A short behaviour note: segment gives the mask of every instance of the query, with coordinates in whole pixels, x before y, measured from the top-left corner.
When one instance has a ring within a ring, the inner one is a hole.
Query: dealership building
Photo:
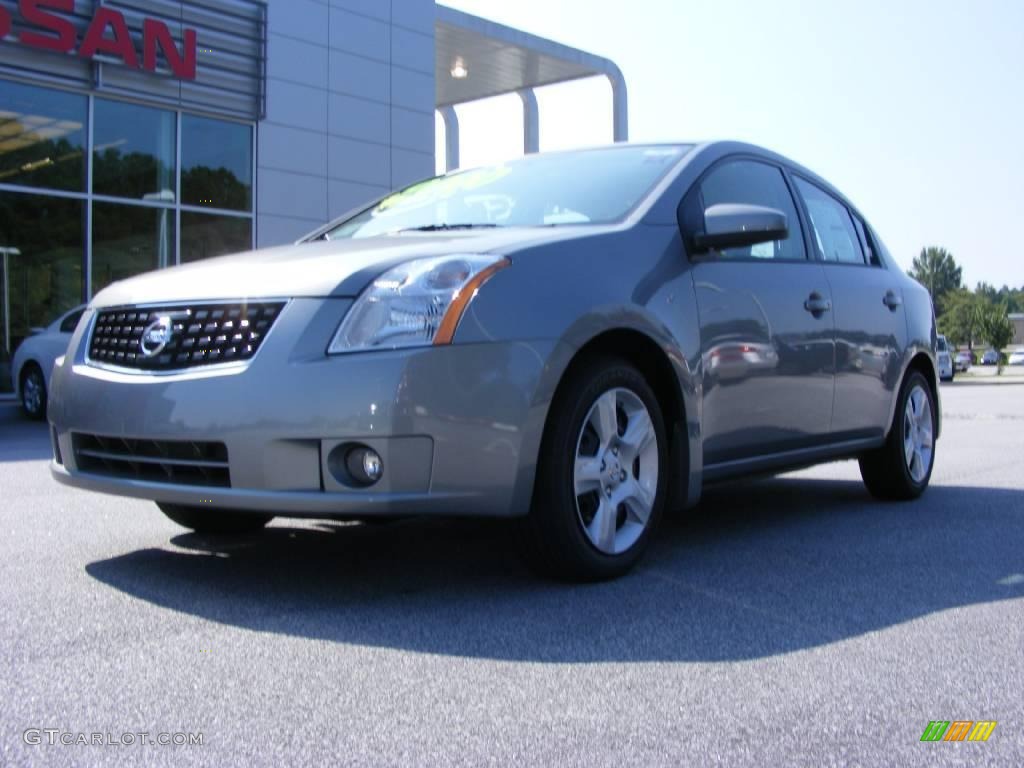
[[[12,353],[28,334],[88,299],[110,283],[138,273],[228,253],[291,242],[333,218],[407,184],[435,174],[435,122],[443,126],[446,168],[458,168],[458,104],[501,94],[519,93],[523,105],[524,152],[539,148],[537,87],[588,77],[606,76],[612,84],[615,139],[627,139],[626,89],[621,73],[609,60],[422,0],[0,0],[0,251],[2,255],[0,392],[10,391]]]

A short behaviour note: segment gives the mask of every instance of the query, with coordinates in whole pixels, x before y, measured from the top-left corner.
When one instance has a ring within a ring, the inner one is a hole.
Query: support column
[[[538,105],[534,90],[531,88],[518,91],[523,107],[524,154],[532,154],[539,152],[539,112]]]
[[[613,139],[616,143],[627,142],[629,137],[628,120],[628,93],[625,79],[620,70],[616,68],[606,74],[612,87],[613,103]]]
[[[438,108],[445,126],[446,171],[450,172],[458,169],[460,165],[460,145],[458,116],[453,106],[446,106]]]

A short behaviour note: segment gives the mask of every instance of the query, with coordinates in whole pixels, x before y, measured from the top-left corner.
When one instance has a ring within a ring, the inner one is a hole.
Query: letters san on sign
[[[174,77],[186,80],[195,80],[196,74],[197,38],[195,29],[183,29],[181,50],[176,44],[167,25],[159,20],[147,18],[143,20],[141,57],[122,13],[109,7],[98,6],[81,39],[71,20],[54,12],[73,13],[75,0],[19,0],[18,11],[26,26],[17,33],[16,41],[29,47],[91,59],[98,55],[110,56],[122,61],[126,67],[152,72],[156,72],[158,51],[162,56]],[[13,20],[8,9],[0,8],[0,40],[12,33]]]

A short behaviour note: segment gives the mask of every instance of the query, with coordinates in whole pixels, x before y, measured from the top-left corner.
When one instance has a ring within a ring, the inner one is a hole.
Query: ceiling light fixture
[[[457,80],[466,79],[469,74],[468,69],[462,57],[457,57],[455,60],[450,72],[452,78]]]

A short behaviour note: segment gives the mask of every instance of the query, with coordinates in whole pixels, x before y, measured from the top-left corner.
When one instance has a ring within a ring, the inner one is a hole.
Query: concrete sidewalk
[[[1004,367],[1002,374],[997,374],[996,366],[974,366],[967,372],[956,374],[953,384],[1024,384],[1024,366]]]

